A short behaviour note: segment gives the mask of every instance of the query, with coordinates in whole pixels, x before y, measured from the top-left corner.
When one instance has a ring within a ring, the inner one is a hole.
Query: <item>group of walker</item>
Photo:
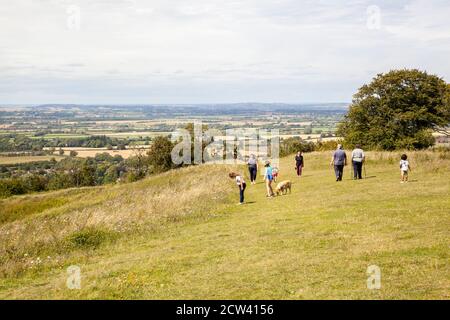
[[[336,149],[333,153],[330,164],[332,167],[333,165],[336,178],[336,182],[342,181],[343,177],[344,167],[347,166],[347,156],[341,144],[338,144]],[[351,154],[351,159],[353,171],[353,179],[356,180],[362,179],[362,173],[365,162],[365,153],[358,143]],[[275,196],[272,186],[272,182],[277,180],[278,172],[278,168],[272,167],[270,161],[266,160],[265,163],[265,168],[264,179],[266,186],[267,198],[271,198]],[[251,183],[252,185],[256,184],[256,180],[258,169],[258,161],[255,155],[251,154],[247,162]],[[239,188],[240,196],[240,204],[244,204],[244,194],[246,187],[246,183],[242,175],[237,173],[231,172],[229,175],[230,178],[234,178]],[[411,167],[407,159],[407,155],[403,154],[400,161],[401,183],[408,182],[408,172],[411,171]],[[301,177],[304,167],[304,160],[303,153],[299,151],[295,157],[295,168],[297,176]]]
[[[334,166],[334,169],[337,182],[342,181],[344,168],[347,164],[347,156],[341,144],[337,144],[337,150],[333,153],[330,165]],[[362,171],[364,164],[365,160],[365,156],[364,152],[359,144],[358,144],[354,150],[352,151],[351,158],[353,169],[353,179],[362,179]]]
[[[342,181],[344,168],[347,164],[347,156],[341,144],[337,144],[337,150],[333,154],[330,165],[334,166],[335,175],[337,182]],[[357,180],[362,178],[363,167],[365,171],[365,156],[364,152],[359,144],[357,144],[355,149],[352,151],[351,158],[353,170],[353,179]],[[406,154],[402,154],[400,162],[401,183],[408,182],[408,174],[411,170],[411,166],[408,160]]]
[[[277,180],[278,172],[278,168],[272,167],[270,161],[267,160],[265,163],[265,167],[264,180],[266,184],[267,195],[268,199],[275,196],[272,186],[272,182]],[[258,162],[255,155],[251,154],[247,163],[251,184],[256,184],[256,181],[258,169]],[[246,187],[246,183],[242,175],[238,173],[231,172],[229,175],[230,178],[234,178],[239,188],[240,196],[240,200],[239,204],[244,204],[244,194]]]

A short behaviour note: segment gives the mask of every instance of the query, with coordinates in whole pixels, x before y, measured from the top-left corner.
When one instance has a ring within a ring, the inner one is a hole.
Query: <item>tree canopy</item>
[[[339,125],[338,134],[344,137],[347,145],[361,144],[367,148],[388,150],[401,149],[417,149],[429,147],[435,143],[431,132],[435,130],[448,134],[448,126],[450,122],[450,86],[442,79],[437,76],[428,74],[418,70],[405,70],[393,70],[385,74],[380,74],[375,77],[370,84],[362,86],[356,94],[347,114]]]

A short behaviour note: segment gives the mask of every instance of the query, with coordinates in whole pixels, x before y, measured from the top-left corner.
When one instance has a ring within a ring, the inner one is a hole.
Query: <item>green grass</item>
[[[66,251],[58,247],[46,252],[37,250],[32,259],[50,254],[52,258],[40,263],[39,267],[23,268],[15,273],[5,273],[0,285],[0,298],[9,298],[156,299],[273,299],[450,299],[449,243],[450,170],[448,153],[419,152],[410,155],[413,168],[409,184],[399,184],[398,153],[370,153],[367,165],[367,180],[350,181],[350,170],[346,168],[344,182],[336,183],[328,163],[330,155],[326,153],[305,154],[305,175],[299,179],[295,175],[291,157],[281,160],[281,179],[292,179],[293,185],[292,194],[266,200],[263,182],[247,188],[246,195],[247,204],[238,207],[237,187],[226,176],[227,168],[204,166],[185,169],[132,184],[104,188],[99,191],[95,188],[82,189],[84,197],[79,196],[78,202],[45,211],[28,215],[24,219],[11,222],[5,226],[73,215],[81,217],[80,212],[94,215],[103,210],[123,222],[131,220],[140,226],[123,233],[113,233],[114,228],[106,221],[62,234],[59,240],[66,244],[68,238],[74,246]],[[80,266],[82,274],[82,290],[66,289],[66,268],[73,264]],[[381,290],[368,290],[366,270],[370,264],[381,267]],[[12,269],[29,265],[29,259],[3,260]],[[170,193],[181,184],[179,190],[191,196],[181,199],[180,193]],[[153,206],[151,211],[137,214],[147,206]],[[142,219],[133,220],[128,211]],[[140,205],[148,196],[153,200]],[[123,197],[116,202],[112,200],[119,195]],[[201,190],[197,185],[207,185]],[[216,192],[221,185],[227,186]],[[152,228],[141,228],[150,224]]]
[[[21,219],[27,216],[39,213],[52,208],[56,208],[63,205],[67,202],[67,198],[59,197],[44,198],[40,197],[36,197],[19,197],[16,201],[8,200],[0,200],[0,205],[3,207],[0,211],[0,225],[5,223],[10,222]]]

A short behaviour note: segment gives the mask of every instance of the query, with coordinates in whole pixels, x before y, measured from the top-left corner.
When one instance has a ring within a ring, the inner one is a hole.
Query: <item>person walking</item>
[[[353,177],[355,180],[358,179],[362,179],[362,168],[364,164],[365,159],[365,155],[364,152],[359,144],[357,144],[355,148],[352,152],[351,158],[353,167]]]
[[[412,171],[411,170],[411,166],[408,160],[407,159],[407,155],[405,154],[404,153],[401,157],[400,163],[401,179],[401,183],[409,182],[408,181],[408,172]]]
[[[295,167],[297,174],[297,176],[301,176],[302,174],[302,170],[304,166],[304,159],[303,155],[301,151],[299,151],[295,157],[295,161],[296,161]]]
[[[246,188],[246,184],[243,177],[240,174],[232,172],[228,174],[230,178],[234,178],[239,189],[240,199],[239,205],[245,204],[244,203],[244,193]]]
[[[336,179],[337,182],[342,181],[344,166],[348,165],[347,164],[347,157],[345,152],[341,144],[338,144],[337,147],[336,151],[334,152],[330,164],[335,167],[334,168]]]
[[[265,169],[264,180],[266,183],[267,197],[273,197],[274,195],[274,193],[272,188],[273,174],[272,168],[270,164],[270,161],[266,161],[265,164]]]
[[[247,163],[249,171],[251,184],[256,184],[256,180],[258,168],[258,165],[257,160],[254,154],[251,154],[249,159]]]

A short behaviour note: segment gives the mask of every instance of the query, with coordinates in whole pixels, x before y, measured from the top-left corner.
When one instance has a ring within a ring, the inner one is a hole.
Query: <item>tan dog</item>
[[[275,191],[277,195],[283,194],[287,194],[288,189],[290,194],[291,192],[291,182],[290,180],[286,180],[277,184]]]

